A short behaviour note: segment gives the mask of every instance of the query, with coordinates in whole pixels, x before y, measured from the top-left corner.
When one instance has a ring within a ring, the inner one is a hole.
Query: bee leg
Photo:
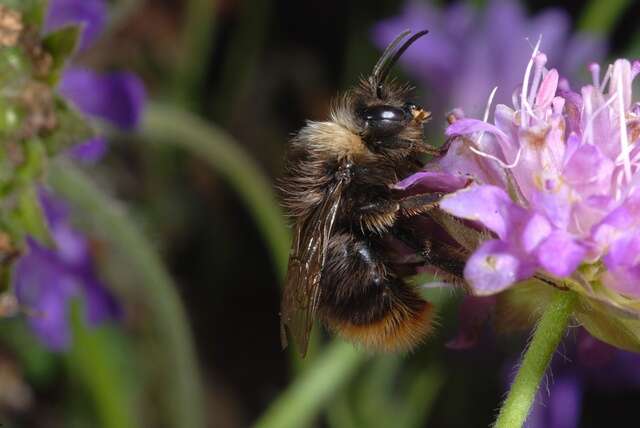
[[[412,228],[399,222],[390,231],[392,236],[403,244],[409,249],[415,252],[411,257],[407,257],[406,259],[409,263],[422,265],[428,261],[432,250],[432,245],[430,241],[419,237],[413,230]]]
[[[357,207],[359,222],[361,226],[364,226],[367,230],[382,233],[393,225],[396,220],[397,214],[400,209],[399,203],[391,198],[381,198],[373,202],[368,202]]]
[[[413,249],[421,259],[420,266],[428,266],[436,269],[446,275],[449,280],[456,283],[462,279],[466,258],[461,251],[450,244],[437,239],[433,239],[416,232],[409,220],[398,222],[390,231],[393,237],[398,240],[411,249]]]
[[[416,150],[416,152],[423,154],[424,154],[437,158],[445,154],[448,148],[449,147],[435,147],[425,143],[426,144],[421,144]]]
[[[438,192],[427,193],[409,196],[398,200],[398,203],[402,214],[406,216],[412,216],[424,213],[436,207],[438,203],[445,194]]]

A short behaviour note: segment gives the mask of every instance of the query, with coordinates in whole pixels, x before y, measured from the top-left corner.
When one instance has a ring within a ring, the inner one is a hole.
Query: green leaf
[[[614,310],[613,302],[608,302],[580,292],[575,292],[578,300],[574,310],[574,318],[595,337],[616,347],[635,352],[640,352],[640,320],[621,310]],[[561,292],[553,287],[536,280],[530,280],[519,284],[497,295],[496,316],[496,328],[503,332],[511,332],[530,328],[548,305],[554,296]],[[562,284],[576,291],[580,290],[570,281],[565,279]]]
[[[69,365],[69,375],[79,379],[91,397],[97,414],[104,428],[131,428],[139,426],[139,416],[136,411],[135,388],[136,380],[134,374],[136,370],[131,366],[132,354],[124,352],[129,346],[121,335],[115,329],[105,326],[89,329],[85,324],[86,315],[82,315],[84,311],[80,302],[73,302],[71,313],[71,322],[73,333],[73,344],[67,356]]]
[[[254,428],[296,428],[308,425],[339,390],[350,381],[358,369],[367,358],[366,354],[354,348],[352,344],[335,341],[325,349],[325,351],[314,360],[314,364],[294,381],[270,406],[254,425]]]
[[[21,123],[21,117],[23,114],[21,110],[17,106],[7,102],[4,99],[0,98],[0,138],[5,138],[18,130]]]
[[[42,41],[43,48],[52,56],[53,62],[50,74],[47,80],[52,85],[58,84],[62,71],[67,60],[75,51],[78,44],[81,32],[81,28],[77,26],[68,26],[48,34]]]
[[[576,309],[575,317],[591,335],[609,344],[622,349],[634,352],[640,352],[640,320],[615,316],[611,312],[605,305],[592,299],[581,297],[580,302]]]
[[[63,99],[58,97],[55,102],[55,108],[58,125],[55,131],[43,139],[47,152],[51,155],[55,155],[76,144],[95,136],[95,131],[86,118],[82,114],[72,107]]]
[[[3,319],[0,323],[0,341],[12,351],[20,362],[21,368],[24,372],[26,379],[32,384],[39,386],[48,384],[54,377],[59,366],[59,361],[57,357],[42,346],[38,341],[34,335],[28,328],[22,317],[14,319]]]
[[[0,86],[2,88],[15,85],[18,82],[31,73],[31,66],[29,60],[22,49],[18,46],[14,46],[10,47],[3,47],[0,51]]]

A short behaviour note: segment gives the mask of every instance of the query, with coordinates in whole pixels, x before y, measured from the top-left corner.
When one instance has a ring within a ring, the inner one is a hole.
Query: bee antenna
[[[390,70],[407,49],[417,40],[428,33],[428,30],[423,30],[416,33],[408,39],[396,50],[396,48],[411,32],[412,31],[407,29],[398,35],[387,47],[374,67],[371,79],[372,82],[376,88],[376,96],[381,99],[381,92],[382,86]]]

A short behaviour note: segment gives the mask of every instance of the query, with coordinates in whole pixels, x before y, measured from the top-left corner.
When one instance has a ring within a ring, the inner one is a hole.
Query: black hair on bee
[[[283,346],[287,344],[287,332],[297,344],[303,356],[306,351],[313,319],[318,318],[331,329],[349,340],[375,350],[394,351],[411,349],[423,340],[432,329],[434,306],[425,300],[404,280],[404,265],[393,261],[395,254],[390,243],[397,241],[414,252],[428,254],[432,247],[429,243],[411,241],[412,234],[403,219],[428,211],[436,205],[441,195],[433,193],[399,197],[392,188],[399,180],[421,169],[423,155],[440,153],[423,142],[423,124],[431,114],[408,100],[411,87],[388,80],[389,71],[406,49],[428,31],[419,31],[407,39],[411,31],[404,31],[388,46],[375,66],[371,75],[335,101],[328,121],[310,122],[292,139],[287,156],[285,175],[281,182],[284,204],[293,222],[293,240],[281,309]]]

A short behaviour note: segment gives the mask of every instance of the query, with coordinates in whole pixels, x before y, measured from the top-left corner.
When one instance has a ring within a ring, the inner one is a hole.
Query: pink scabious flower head
[[[449,148],[445,155],[427,168],[470,180],[471,184],[444,197],[440,204],[442,210],[487,232],[479,245],[472,249],[464,270],[465,279],[474,295],[489,295],[504,291],[526,280],[529,286],[549,289],[549,283],[576,291],[585,299],[579,319],[592,334],[618,346],[640,350],[640,231],[640,104],[633,101],[632,82],[640,71],[640,63],[620,59],[602,70],[596,63],[590,66],[593,82],[576,93],[554,68],[547,69],[547,56],[538,50],[538,43],[525,70],[522,86],[513,94],[513,108],[499,103],[493,113],[493,124],[488,121],[493,90],[484,117],[480,119],[466,118],[460,110],[447,130]],[[615,327],[593,314],[602,312],[615,318]]]

